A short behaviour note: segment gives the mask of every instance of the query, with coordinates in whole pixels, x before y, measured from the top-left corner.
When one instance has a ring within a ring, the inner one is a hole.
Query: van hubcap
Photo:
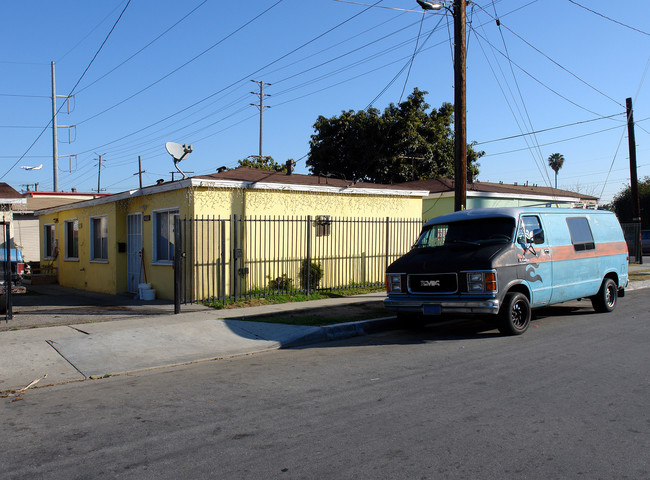
[[[525,326],[527,315],[527,309],[522,301],[518,301],[513,305],[512,310],[512,324],[517,328],[521,328]]]

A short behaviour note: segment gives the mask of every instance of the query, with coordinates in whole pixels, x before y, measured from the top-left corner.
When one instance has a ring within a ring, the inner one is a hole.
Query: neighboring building
[[[323,177],[272,172],[248,168],[239,168],[234,170],[169,182],[64,206],[44,209],[37,212],[41,234],[41,257],[52,261],[57,268],[59,284],[71,287],[108,293],[136,292],[138,283],[146,278],[161,298],[173,299],[173,227],[175,218],[232,217],[311,216],[349,218],[411,218],[419,225],[422,208],[422,198],[427,195],[427,191],[415,191],[404,188],[397,189],[390,185],[355,184],[342,180]],[[268,234],[264,241],[273,246],[276,234]],[[381,243],[376,239],[368,244]],[[207,241],[216,242],[213,236]],[[330,242],[338,241],[330,236]]]
[[[20,246],[25,262],[37,262],[41,260],[40,249],[40,232],[38,219],[34,212],[40,210],[65,205],[84,200],[108,196],[109,194],[86,193],[70,192],[49,192],[29,191],[22,195],[24,203],[17,203],[12,206],[13,216],[13,227],[14,241],[16,245]]]
[[[547,187],[526,184],[511,184],[483,182],[476,182],[467,184],[466,193],[467,209],[484,208],[534,206],[546,205],[554,207],[570,208],[574,207],[589,208],[597,208],[599,198],[574,192]],[[424,221],[454,211],[454,181],[446,178],[435,179],[407,182],[395,185],[393,187],[417,190],[426,190],[430,193],[423,201],[423,207],[422,216]]]
[[[14,234],[13,211],[17,206],[25,203],[27,201],[22,197],[23,196],[6,183],[0,181],[0,210],[2,214],[1,221],[7,223],[10,229],[11,246],[13,249],[14,243]],[[6,234],[4,228],[0,228],[0,247],[4,248],[5,244]]]

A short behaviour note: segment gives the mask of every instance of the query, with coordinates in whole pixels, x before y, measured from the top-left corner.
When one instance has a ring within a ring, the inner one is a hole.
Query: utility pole
[[[265,97],[272,96],[268,94],[264,94],[263,90],[265,85],[270,86],[271,84],[260,81],[250,80],[254,83],[257,83],[259,86],[259,93],[255,92],[250,92],[255,95],[259,95],[259,104],[251,103],[251,105],[258,107],[260,112],[260,118],[259,141],[259,152],[258,157],[261,162],[263,159],[263,128],[263,112],[264,108],[271,108],[268,106],[264,106],[263,101]]]
[[[100,185],[101,173],[102,155],[98,155],[99,159],[98,179],[98,183],[97,192],[99,195],[100,191]]]
[[[455,195],[454,210],[457,211],[466,209],[467,158],[466,123],[466,8],[467,0],[454,0],[452,13],[454,20],[454,138],[454,159]],[[437,11],[443,9],[451,10],[445,4],[426,0],[416,0],[424,11]]]
[[[58,153],[58,140],[57,136],[58,128],[72,128],[76,126],[72,125],[63,125],[59,126],[57,123],[57,98],[65,98],[69,103],[69,96],[56,94],[55,79],[55,62],[51,61],[52,105],[52,118],[53,140],[53,192],[59,192],[58,169],[58,161],[60,157]],[[62,157],[70,157],[70,163],[72,157],[76,157],[76,155],[63,155]],[[72,141],[69,132],[69,144]],[[69,106],[68,102],[68,113],[70,113]]]
[[[142,173],[144,173],[146,172],[142,170],[141,165],[141,156],[138,156],[138,170],[137,175],[139,175],[139,188],[141,189],[143,188],[142,181]]]
[[[55,85],[55,62],[51,61],[52,95],[52,118],[53,140],[53,191],[57,193],[59,188],[58,175],[58,167],[57,122],[57,113],[56,98],[57,100]]]
[[[466,206],[467,158],[466,123],[466,0],[455,0],[453,9],[454,21],[454,80],[455,98],[454,102],[455,158],[455,211],[464,210]]]
[[[636,146],[634,128],[633,109],[632,98],[627,98],[626,102],[628,137],[628,141],[630,168],[630,191],[631,195],[633,223],[638,224],[638,228],[635,230],[637,250],[635,256],[640,264],[643,264],[641,241],[641,222],[640,201],[638,187],[636,153]]]

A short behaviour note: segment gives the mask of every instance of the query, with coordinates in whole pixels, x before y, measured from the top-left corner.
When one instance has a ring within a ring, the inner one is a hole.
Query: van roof
[[[491,218],[511,218],[516,219],[522,214],[549,214],[572,215],[612,214],[612,212],[601,210],[540,207],[502,207],[500,208],[481,208],[465,210],[451,213],[439,216],[428,221],[425,225],[444,224],[472,219]]]

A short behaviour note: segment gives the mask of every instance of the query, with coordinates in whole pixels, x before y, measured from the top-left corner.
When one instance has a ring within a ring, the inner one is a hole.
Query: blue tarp
[[[24,263],[24,262],[21,250],[16,248],[12,248],[11,251],[11,261],[13,262]],[[0,248],[0,262],[4,262],[6,258],[6,249],[4,248]]]

